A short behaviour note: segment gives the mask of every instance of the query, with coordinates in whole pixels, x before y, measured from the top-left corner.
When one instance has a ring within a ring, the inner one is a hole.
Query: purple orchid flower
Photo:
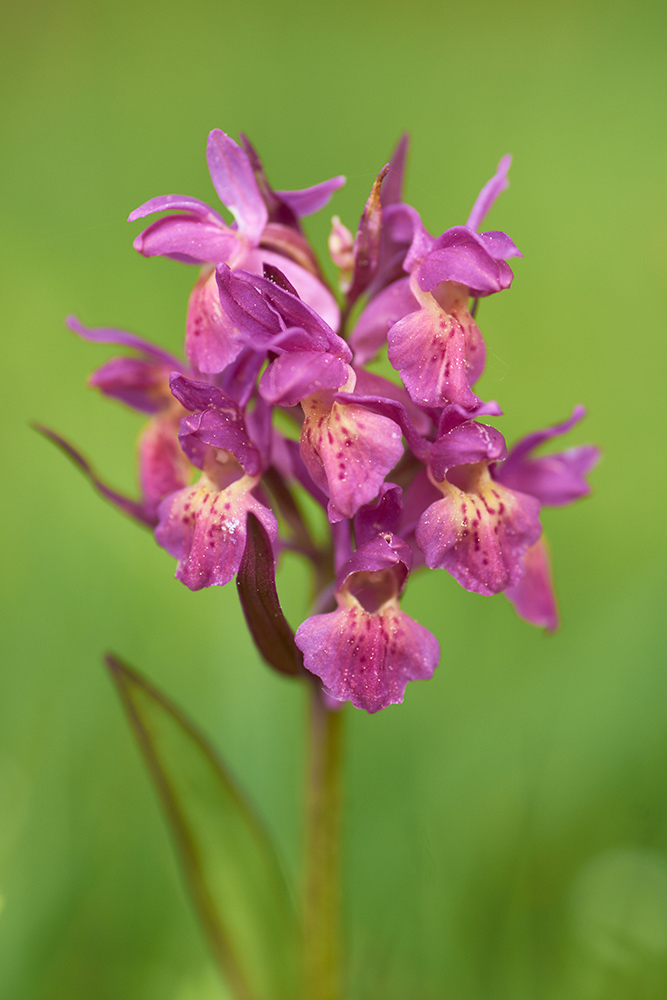
[[[477,229],[496,198],[506,186],[510,157],[504,157],[500,162],[497,172],[480,193],[466,226],[453,227],[432,242],[417,217],[414,221],[415,234],[403,266],[412,275],[401,294],[405,300],[408,290],[420,307],[395,323],[388,332],[389,360],[398,371],[413,399],[425,405],[435,406],[456,403],[470,409],[478,405],[479,401],[470,388],[483,373],[485,361],[485,344],[468,308],[469,297],[487,296],[508,287],[514,277],[505,259],[522,255],[506,234],[496,231],[479,234]]]
[[[351,701],[355,707],[374,713],[392,704],[402,702],[407,684],[411,680],[431,678],[439,660],[439,644],[431,633],[400,610],[399,599],[405,587],[411,563],[410,549],[403,540],[386,529],[388,523],[396,523],[400,514],[400,488],[387,484],[377,504],[362,507],[355,518],[355,529],[362,543],[338,572],[335,594],[338,607],[336,611],[311,617],[300,626],[295,635],[297,645],[304,655],[304,667],[322,680],[326,694],[336,701]]]
[[[350,339],[357,363],[364,364],[388,341],[390,362],[399,373],[413,400],[421,405],[435,407],[456,403],[471,410],[481,402],[470,389],[484,371],[485,347],[481,334],[468,309],[469,296],[486,296],[509,286],[513,275],[505,260],[520,253],[508,236],[497,231],[480,234],[476,231],[496,197],[506,186],[510,157],[502,159],[497,172],[480,193],[466,226],[453,227],[434,240],[424,228],[418,214],[412,207],[404,204],[390,204],[386,212],[387,225],[393,245],[405,247],[403,267],[410,275],[384,287],[369,303]]]
[[[222,202],[234,216],[235,222],[230,227],[218,212],[196,198],[174,195],[153,198],[131,212],[129,222],[158,212],[174,211],[179,214],[166,216],[151,224],[134,241],[135,249],[145,256],[166,256],[182,262],[208,265],[191,295],[186,326],[186,352],[192,364],[202,372],[213,373],[221,371],[238,356],[242,346],[235,330],[220,310],[213,265],[223,263],[262,275],[265,263],[280,268],[305,301],[312,305],[333,327],[338,326],[338,306],[324,283],[309,245],[299,232],[269,221],[269,212],[247,153],[222,131],[216,128],[208,136],[207,159],[212,182]],[[346,180],[339,176],[302,191],[278,192],[278,196],[297,218],[320,209]]]
[[[568,420],[543,430],[531,433],[519,441],[510,451],[505,461],[493,470],[493,478],[502,485],[534,497],[544,506],[565,506],[591,493],[586,477],[599,460],[600,452],[596,447],[588,445],[579,446],[560,453],[537,457],[532,456],[536,449],[554,438],[566,433],[585,416],[585,407],[577,406]],[[558,627],[559,619],[552,578],[549,554],[545,540],[541,537],[523,556],[524,574],[518,583],[505,591],[506,596],[511,600],[520,616],[532,623],[552,631]]]
[[[241,408],[217,387],[192,381],[175,372],[171,380],[172,393],[182,406],[193,413],[182,420],[179,436],[181,446],[193,465],[203,470],[199,481],[166,497],[158,508],[159,522],[154,533],[158,543],[179,561],[175,576],[191,590],[229,583],[238,571],[245,547],[248,515],[253,513],[263,526],[272,542],[276,539],[278,528],[274,514],[251,494],[258,484],[263,471],[262,454],[248,435]]]
[[[540,503],[535,498],[504,486],[491,477],[491,464],[503,460],[507,453],[504,438],[496,429],[469,419],[462,409],[452,406],[444,412],[439,436],[430,452],[429,475],[432,483],[442,494],[442,498],[429,506],[421,517],[416,530],[416,540],[425,557],[426,565],[431,568],[445,568],[465,588],[476,593],[491,595],[519,583],[524,571],[522,559],[528,548],[538,540],[542,531],[539,519]]]

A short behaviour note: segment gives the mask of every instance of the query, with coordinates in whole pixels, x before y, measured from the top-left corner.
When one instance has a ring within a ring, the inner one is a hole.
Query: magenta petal
[[[402,702],[408,681],[431,678],[439,660],[439,645],[434,636],[418,623],[399,610],[397,603],[391,603],[379,613],[369,613],[355,601],[343,604],[334,612],[309,618],[297,629],[296,642],[304,654],[304,667],[321,679],[329,695],[340,701],[351,701],[354,706],[373,714],[391,704]]]
[[[262,297],[267,306],[271,307],[281,318],[284,324],[283,328],[298,327],[307,331],[311,335],[314,349],[328,350],[346,362],[350,361],[352,356],[348,343],[336,334],[320,313],[298,294],[287,291],[268,279],[244,271],[236,272],[237,281],[253,288],[254,292]],[[308,273],[299,267],[300,276],[295,273],[297,266],[289,267],[289,261],[276,255],[269,262],[268,255],[263,253],[264,261],[273,264],[274,259],[279,262],[278,266],[299,293],[299,284]],[[310,275],[310,279],[316,282],[327,295],[330,295],[319,280]],[[293,274],[296,280],[292,281]]]
[[[432,504],[421,517],[416,530],[417,544],[424,553],[427,567],[446,569],[467,590],[486,595],[491,595],[519,583],[524,571],[522,562],[523,554],[542,534],[539,519],[540,504],[532,497],[506,489],[491,480],[486,473],[473,491],[466,492],[448,484],[448,492],[442,499]]]
[[[165,217],[154,222],[137,236],[133,244],[134,248],[145,257],[163,256],[200,263],[219,263],[232,261],[243,252],[244,247],[235,231],[211,222],[201,220],[185,215]]]
[[[341,174],[330,179],[310,187],[293,191],[280,191],[276,192],[279,198],[286,203],[298,218],[310,215],[318,211],[326,205],[334,192],[341,188],[346,183],[346,178]]]
[[[505,155],[500,161],[495,174],[484,186],[477,198],[466,225],[473,230],[478,230],[484,219],[497,198],[508,186],[507,174],[511,163],[511,155]]]
[[[505,595],[512,601],[518,614],[530,623],[553,632],[558,628],[559,621],[558,610],[553,586],[549,554],[545,539],[542,537],[525,552],[523,559],[524,574],[518,584],[505,590]]]
[[[244,476],[219,492],[207,476],[203,475],[199,483],[171,495],[161,503],[158,512],[160,520],[155,532],[156,541],[179,561],[175,576],[193,591],[212,585],[220,586],[230,582],[238,570],[245,548],[248,512],[252,512],[262,524],[273,542],[277,535],[277,523],[271,511],[255,500],[249,492],[256,480]]]
[[[569,420],[526,436],[511,449],[507,459],[494,473],[494,477],[505,485],[534,496],[545,506],[562,506],[573,502],[589,493],[590,487],[585,477],[599,460],[600,452],[596,447],[585,445],[555,454],[532,458],[531,454],[536,448],[550,440],[567,432],[586,415],[584,406],[576,406]]]
[[[169,403],[169,393],[166,392],[168,371],[166,366],[134,357],[120,357],[112,359],[94,372],[89,379],[89,384],[110,397],[114,398],[139,411],[151,414],[157,413]]]
[[[555,507],[569,504],[589,494],[591,488],[585,477],[599,460],[600,452],[597,447],[585,445],[556,454],[545,456],[518,464],[513,464],[506,473],[502,468],[497,480],[512,488],[536,497],[542,505]]]
[[[250,253],[244,267],[262,274],[262,265],[266,262],[280,269],[296,290],[299,296],[324,322],[332,331],[337,329],[340,321],[340,310],[334,297],[320,279],[300,265],[279,254],[262,248]],[[337,346],[330,348],[343,357],[340,346],[340,338],[336,338]],[[351,354],[346,346],[343,352],[348,354],[347,361]]]
[[[409,133],[405,132],[401,136],[391,157],[389,170],[385,179],[382,190],[381,198],[383,210],[386,206],[403,202],[403,187],[406,163],[410,138]]]
[[[497,260],[505,260],[512,257],[524,257],[508,235],[501,231],[489,231],[477,235],[477,240],[490,256]]]
[[[443,481],[448,471],[454,467],[486,461],[493,462],[501,460],[506,456],[507,451],[503,435],[495,428],[468,419],[438,438],[431,449],[429,465],[437,482]]]
[[[347,382],[352,373],[350,367],[334,355],[322,352],[294,351],[282,355],[273,361],[262,375],[259,385],[261,396],[269,403],[287,407],[296,405],[307,396],[326,389],[336,389]]]
[[[242,413],[234,400],[225,395],[222,390],[209,384],[192,381],[175,373],[170,381],[173,394],[184,407],[195,412],[183,418],[180,424],[179,438],[181,446],[192,462],[202,469],[211,447],[233,455],[248,474],[254,476],[259,474],[261,464],[258,449],[248,435]]]
[[[207,138],[207,160],[212,181],[221,201],[232,213],[238,224],[239,230],[254,247],[258,244],[263,230],[268,220],[268,212],[260,193],[251,164],[246,154],[232,139],[219,129],[213,129]]]
[[[402,495],[402,488],[392,483],[383,483],[380,488],[376,503],[363,505],[356,514],[354,520],[355,542],[358,549],[370,542],[379,535],[386,532],[394,534],[398,528],[403,510]],[[406,565],[410,565],[409,559]]]
[[[204,275],[196,284],[190,296],[186,325],[185,347],[187,355],[192,365],[204,373],[218,373],[222,371],[236,359],[244,347],[244,342],[232,320],[222,309],[215,273]]]
[[[417,270],[418,286],[424,291],[430,291],[439,284],[446,281],[458,283],[468,288],[471,294],[478,296],[485,296],[509,287],[514,275],[506,263],[491,256],[480,243],[477,235],[462,227],[456,227],[439,237]]]
[[[205,203],[192,197],[176,195],[157,196],[146,202],[129,214],[128,221],[132,222],[158,212],[175,210],[192,214],[201,220],[213,223],[226,228],[226,224],[221,215]]]
[[[244,341],[258,351],[266,348],[270,338],[284,331],[285,325],[276,310],[270,306],[265,297],[255,284],[265,280],[244,271],[234,272],[224,263],[216,268],[216,277],[222,308],[238,330]]]
[[[412,421],[411,415],[414,410],[414,405],[408,407],[396,397],[370,395],[366,393],[355,393],[337,392],[334,398],[336,402],[347,404],[357,403],[366,410],[395,422],[400,428],[413,454],[421,461],[427,462],[430,451],[431,444],[419,434]],[[366,382],[365,377],[361,382]]]
[[[140,352],[163,364],[170,370],[181,368],[182,362],[169,352],[134,334],[114,328],[103,327],[91,328],[83,326],[75,316],[68,316],[65,324],[74,332],[88,341],[99,343],[110,343],[131,348]]]

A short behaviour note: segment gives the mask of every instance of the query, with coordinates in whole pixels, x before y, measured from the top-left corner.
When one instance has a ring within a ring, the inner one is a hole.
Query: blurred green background
[[[510,188],[493,210],[489,225],[507,230],[524,252],[512,290],[482,303],[478,318],[490,352],[481,395],[501,400],[507,439],[564,418],[582,401],[590,412],[570,442],[596,441],[604,450],[591,498],[571,509],[545,512],[564,625],[549,638],[519,620],[508,601],[469,595],[442,571],[413,581],[403,604],[441,639],[442,659],[434,681],[409,687],[405,703],[372,717],[347,709],[345,883],[351,1000],[656,1000],[667,996],[667,684],[661,647],[664,633],[664,280],[666,255],[665,8],[661,3],[569,2],[538,7],[527,0],[309,4],[202,0],[195,6],[133,0],[110,4],[26,1],[7,8],[2,40],[2,206],[4,530],[2,691],[0,697],[0,990],[2,1000],[205,1000],[221,996],[179,879],[162,818],[99,655],[110,648],[146,673],[214,737],[279,841],[290,872],[298,867],[303,725],[302,694],[262,666],[245,636],[234,587],[193,594],[173,580],[174,562],[141,530],[103,503],[61,455],[27,426],[41,420],[76,442],[111,482],[132,490],[134,442],[143,420],[85,388],[87,374],[114,352],[78,340],[62,326],[68,312],[87,324],[123,326],[178,351],[194,269],[135,255],[127,213],[150,196],[178,191],[216,203],[203,154],[210,127],[250,134],[276,187],[301,187],[342,171],[349,184],[309,227],[322,256],[331,212],[354,227],[372,180],[404,128],[413,134],[406,194],[433,233],[465,220],[474,198],[504,152],[514,153]],[[302,619],[307,584],[297,563],[286,563],[278,582],[293,624]]]

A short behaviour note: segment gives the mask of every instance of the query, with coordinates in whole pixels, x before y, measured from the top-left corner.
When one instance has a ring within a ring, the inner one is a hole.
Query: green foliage
[[[236,1000],[294,1000],[298,996],[299,934],[294,907],[269,838],[239,792],[215,751],[178,709],[142,677],[113,656],[106,659],[159,796],[177,848],[190,895],[215,958]]]

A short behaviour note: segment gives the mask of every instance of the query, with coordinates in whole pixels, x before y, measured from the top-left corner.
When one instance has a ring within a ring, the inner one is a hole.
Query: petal
[[[144,498],[144,506],[148,514],[157,521],[157,510],[160,503],[166,496],[187,486],[193,468],[179,445],[178,428],[180,421],[177,417],[157,417],[149,423],[141,436],[139,446],[139,475],[142,494]]]
[[[420,294],[421,308],[395,323],[388,332],[389,360],[400,376],[414,402],[422,406],[442,407],[449,401],[470,409],[479,405],[481,401],[470,389],[470,385],[479,377],[484,366],[485,346],[480,332],[467,310],[452,312],[445,311],[434,297]]]
[[[222,308],[215,273],[203,274],[196,284],[190,296],[187,315],[185,347],[188,358],[193,366],[203,373],[220,373],[237,358],[244,346],[244,342],[236,326],[227,314]]]
[[[424,259],[433,245],[434,239],[423,225],[419,213],[411,206],[405,203],[398,203],[387,207],[383,217],[387,234],[389,241],[395,245],[405,247],[407,251],[404,258],[403,269],[411,275]]]
[[[467,222],[466,226],[474,230],[478,229],[497,198],[509,185],[507,175],[511,162],[511,155],[505,155],[500,161],[496,172],[492,178],[485,184],[477,198]]]
[[[430,632],[399,610],[397,602],[387,606],[380,615],[367,612],[355,601],[329,614],[313,616],[300,626],[296,634],[296,645],[303,651],[305,668],[320,677],[328,693],[339,701],[350,700],[355,707],[374,713],[394,703],[402,703],[407,683],[412,680],[431,678],[439,660],[439,644]]]
[[[155,531],[156,541],[179,561],[175,576],[192,590],[214,585],[220,586],[230,582],[238,570],[245,547],[248,512],[252,512],[262,524],[273,542],[277,535],[277,523],[273,513],[253,498],[249,491],[257,481],[246,475],[219,492],[205,473],[197,485],[178,491],[167,498],[158,506],[159,523]]]
[[[116,344],[134,349],[163,364],[171,370],[180,369],[182,362],[170,353],[142,338],[134,334],[113,328],[102,327],[98,328],[88,328],[82,325],[76,317],[70,315],[66,321],[66,325],[74,332],[83,338],[91,342]]]
[[[513,466],[506,472],[502,470],[498,478],[502,483],[522,492],[527,493],[537,498],[543,506],[561,506],[569,504],[589,494],[591,489],[585,477],[599,460],[600,452],[597,447],[585,445],[557,454],[545,456]]]
[[[153,223],[139,234],[133,242],[134,248],[145,257],[165,256],[194,263],[215,263],[232,262],[238,259],[245,249],[236,232],[219,224],[201,220],[188,215],[177,215],[162,218]]]
[[[251,164],[246,154],[232,139],[219,129],[213,129],[207,138],[207,160],[213,184],[223,204],[230,210],[238,224],[239,230],[254,247],[258,244],[263,230],[268,220],[268,213],[260,193]]]
[[[331,409],[315,394],[302,402],[305,418],[302,430],[300,450],[304,462],[315,484],[329,496],[331,503],[329,517],[334,521],[353,516],[361,505],[373,501],[385,477],[398,461],[403,452],[400,427],[392,420],[372,412],[357,404],[334,403]]]
[[[411,549],[402,538],[388,531],[380,532],[376,533],[353,552],[337,573],[336,586],[337,591],[347,590],[369,611],[375,611],[389,600],[398,597],[404,591],[412,561]]]
[[[338,175],[330,179],[310,187],[293,191],[280,191],[276,192],[281,200],[287,204],[298,218],[310,215],[318,211],[326,205],[335,191],[339,190],[346,182],[346,178],[342,175]]]
[[[389,169],[382,188],[382,203],[383,209],[388,205],[403,202],[403,186],[407,156],[410,138],[409,133],[405,132],[401,136],[391,157]]]
[[[122,357],[112,359],[94,372],[89,379],[89,384],[108,396],[116,399],[141,412],[155,414],[169,404],[168,378],[169,370],[165,365],[158,365],[153,362],[133,357]]]
[[[507,459],[494,473],[495,479],[512,488],[533,495],[545,506],[562,506],[573,502],[589,493],[590,487],[585,478],[600,458],[600,452],[596,447],[584,445],[556,454],[532,458],[531,453],[537,448],[548,441],[569,431],[585,414],[584,406],[576,406],[569,420],[526,436],[511,449]]]
[[[519,583],[524,571],[522,561],[524,553],[540,537],[541,527],[538,517],[541,505],[532,497],[511,491],[492,481],[487,473],[481,479],[474,492],[467,492],[449,483],[439,486],[446,496],[430,506],[421,517],[416,530],[416,539],[429,568],[445,568],[467,590],[480,594],[491,595]]]
[[[380,488],[376,502],[362,506],[355,516],[354,523],[355,542],[359,550],[378,535],[387,532],[394,534],[397,530],[403,513],[402,490],[398,485],[390,483],[383,483]]]
[[[260,393],[265,400],[275,405],[286,406],[294,406],[306,397],[325,389],[336,389],[345,384],[353,373],[349,366],[332,354],[308,351],[294,351],[282,355],[273,361],[263,374],[259,385]]]
[[[511,600],[520,616],[532,624],[543,627],[552,632],[558,628],[559,620],[557,605],[553,586],[549,555],[545,539],[542,537],[526,551],[523,557],[524,575],[518,584],[505,590],[505,595]]]
[[[418,286],[424,291],[429,291],[444,281],[456,282],[467,287],[473,296],[485,296],[509,287],[514,275],[504,260],[496,260],[481,243],[478,235],[463,227],[453,227],[435,241],[431,249],[417,270]]]
[[[418,433],[410,417],[414,407],[409,408],[398,399],[385,396],[375,396],[364,393],[337,392],[334,397],[334,401],[345,404],[358,404],[366,410],[387,418],[399,426],[413,454],[421,461],[426,462],[432,445]],[[366,377],[359,380],[366,383]]]
[[[146,202],[130,213],[127,221],[132,222],[158,212],[173,210],[190,213],[200,220],[213,223],[226,228],[226,224],[222,216],[207,204],[197,199],[186,196],[174,195],[156,197]]]
[[[329,350],[347,362],[351,360],[352,355],[348,344],[333,332],[339,323],[340,313],[334,298],[318,278],[285,257],[261,249],[249,256],[248,268],[257,260],[256,274],[262,274],[264,262],[279,268],[299,294],[295,296],[262,277],[254,286],[265,295],[266,301],[279,312],[286,326],[297,326],[307,330],[322,349]],[[245,280],[251,280],[249,275]]]
[[[271,338],[284,331],[285,325],[275,309],[271,307],[266,298],[257,286],[264,280],[245,271],[234,272],[224,263],[216,267],[216,279],[222,308],[239,332],[245,343],[257,350],[265,349]]]
[[[456,466],[474,464],[485,461],[492,462],[501,460],[507,453],[504,437],[496,428],[468,420],[453,428],[438,438],[431,449],[429,464],[435,479],[439,482],[443,481],[448,471]]]
[[[261,462],[258,450],[248,435],[242,413],[237,404],[217,387],[193,381],[177,374],[170,380],[173,394],[185,408],[196,412],[184,417],[180,424],[179,437],[181,446],[192,462],[203,469],[210,447],[232,454],[249,475],[259,475]]]
[[[522,254],[508,235],[501,231],[490,231],[476,235],[477,240],[490,256],[497,260],[505,260],[512,257],[522,257]]]

